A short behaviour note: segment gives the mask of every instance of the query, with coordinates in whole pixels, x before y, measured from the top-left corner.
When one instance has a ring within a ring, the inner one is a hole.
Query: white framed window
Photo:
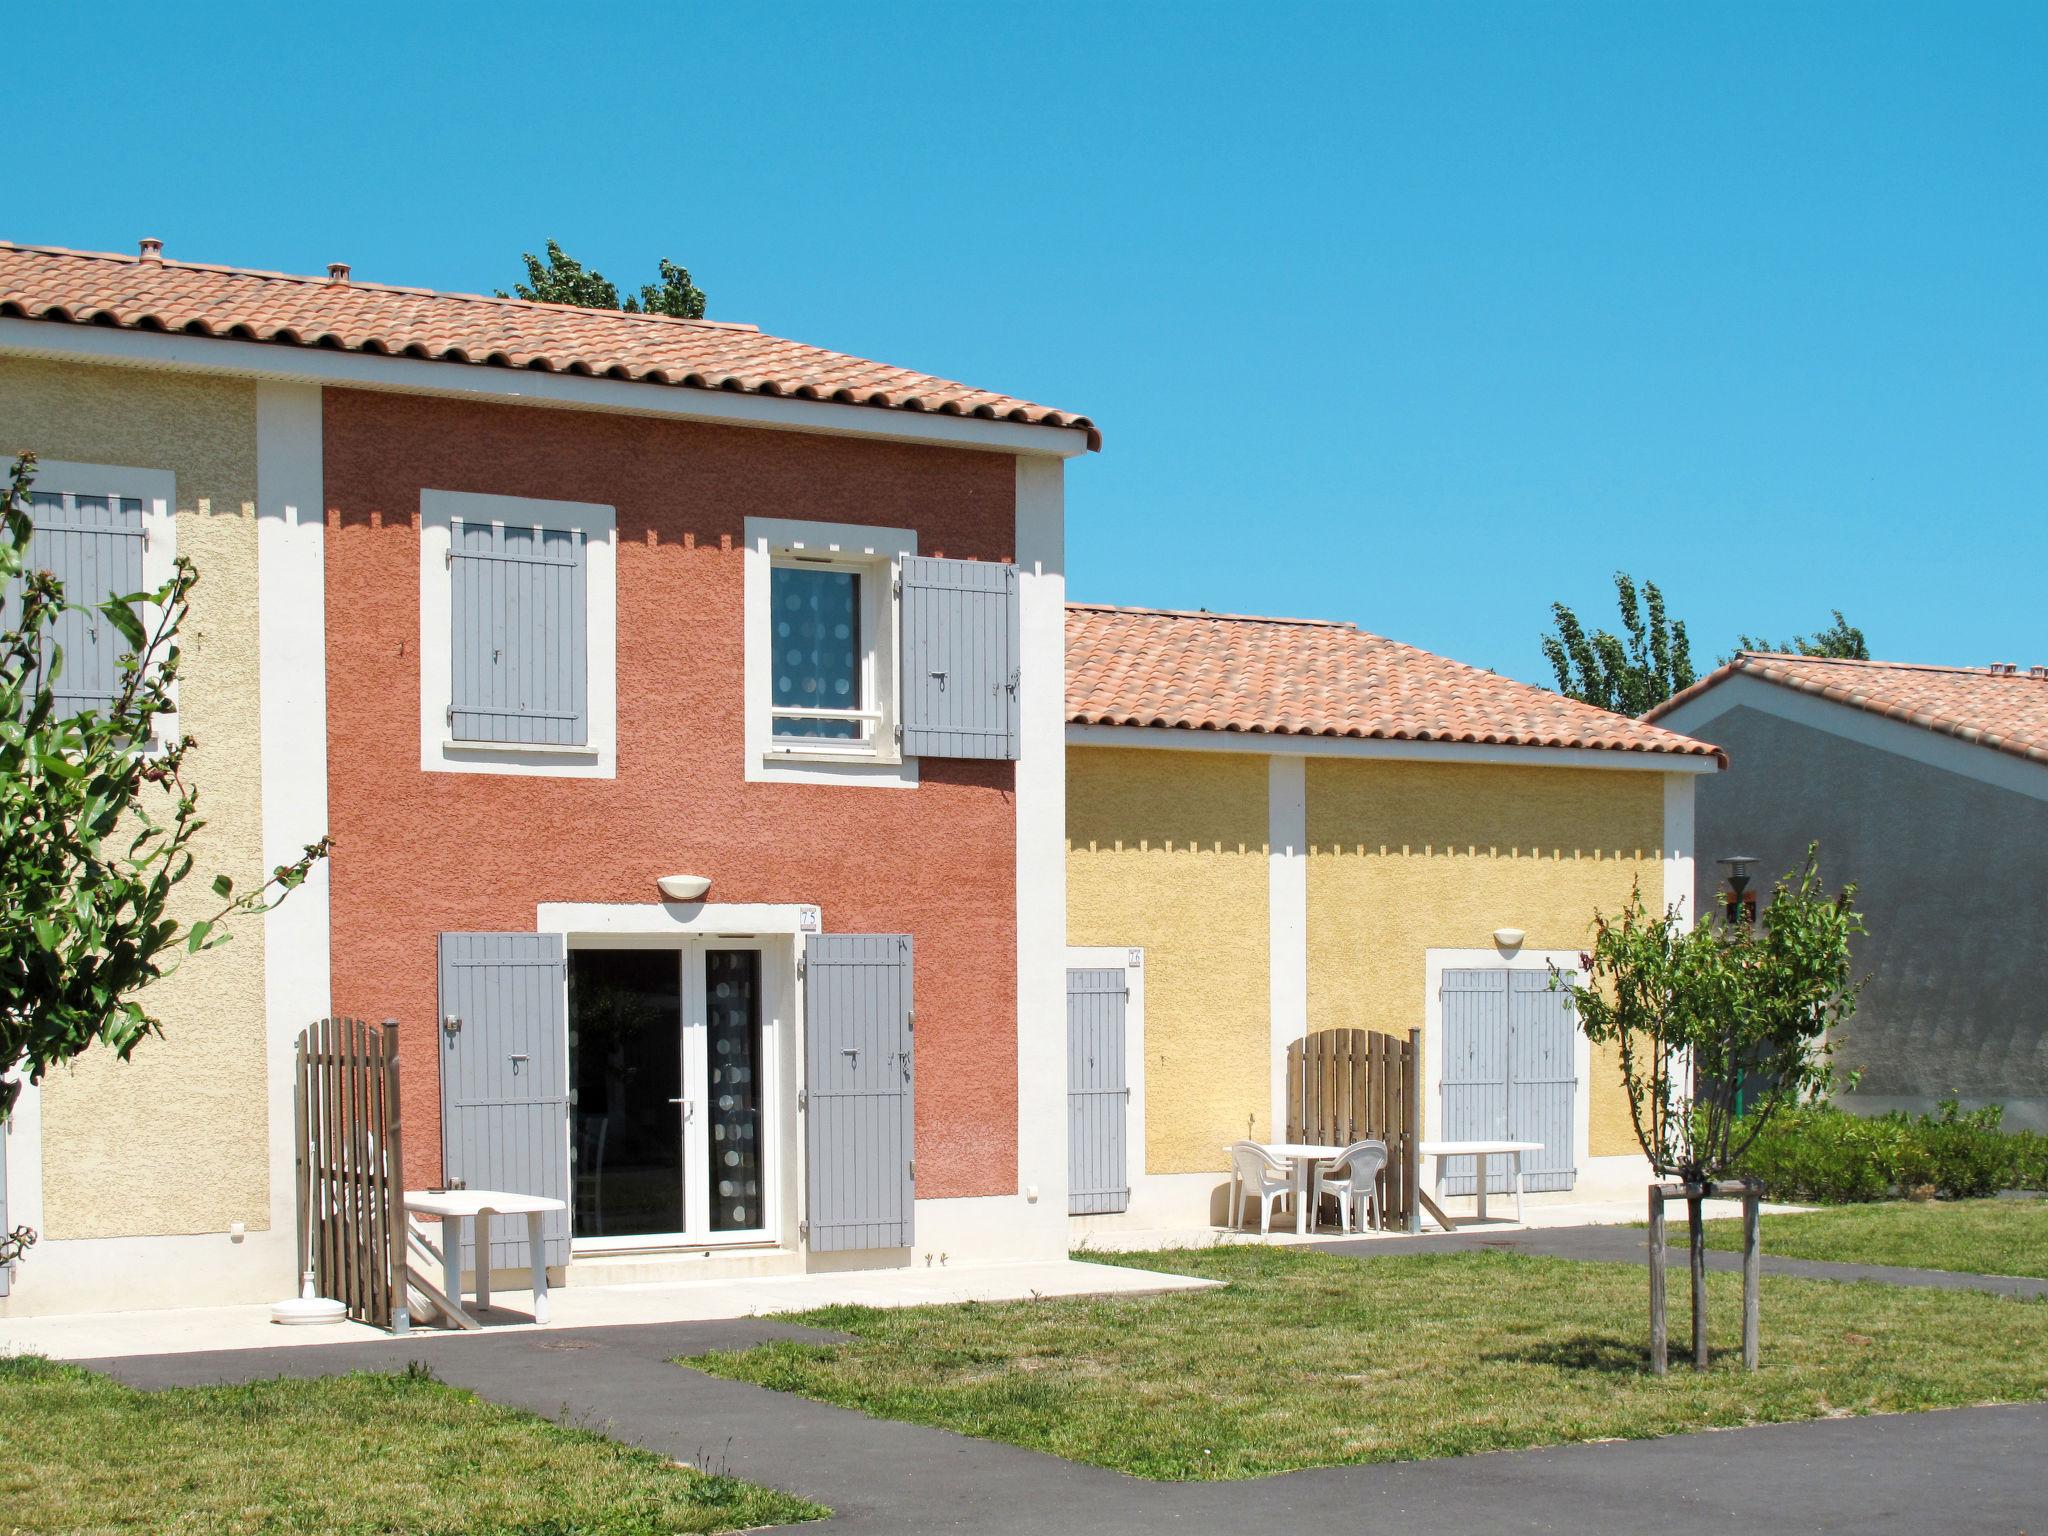
[[[422,769],[436,771],[611,778],[616,773],[616,516],[611,506],[428,489],[421,491],[421,570],[420,633]]]
[[[748,518],[745,525],[744,625],[746,778],[763,782],[851,782],[913,786],[917,781],[916,765],[900,750],[900,565],[917,551],[915,531],[793,520]]]
[[[35,529],[28,556],[34,568],[51,570],[63,582],[66,602],[91,605],[116,595],[157,590],[173,577],[176,554],[175,477],[172,471],[41,459],[28,496]],[[132,649],[103,615],[67,612],[57,622],[56,639],[65,657],[55,688],[59,710],[66,712],[109,704],[124,684],[119,660]],[[174,712],[155,721],[156,743],[175,741],[180,731]],[[147,632],[153,633],[162,616],[157,604],[144,604],[139,615]],[[15,596],[7,594],[10,617]]]

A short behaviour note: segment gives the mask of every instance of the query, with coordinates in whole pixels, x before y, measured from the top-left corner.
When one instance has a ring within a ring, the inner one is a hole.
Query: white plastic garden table
[[[1518,1224],[1523,1220],[1523,1188],[1522,1153],[1542,1150],[1543,1143],[1508,1140],[1455,1140],[1451,1141],[1423,1141],[1419,1148],[1420,1156],[1435,1158],[1435,1177],[1433,1184],[1436,1201],[1441,1204],[1445,1159],[1453,1157],[1470,1156],[1476,1158],[1478,1173],[1475,1221],[1487,1220],[1490,1160],[1493,1155],[1506,1155],[1512,1158],[1513,1189],[1516,1203],[1515,1219]]]
[[[407,1191],[404,1201],[409,1212],[440,1219],[445,1293],[451,1305],[461,1309],[461,1223],[465,1217],[474,1220],[476,1255],[476,1307],[480,1311],[490,1308],[490,1264],[491,1218],[495,1215],[526,1216],[535,1324],[547,1324],[549,1316],[543,1218],[548,1213],[567,1210],[563,1200],[502,1191],[462,1189],[437,1191]]]
[[[1341,1146],[1286,1143],[1262,1144],[1264,1150],[1275,1158],[1289,1162],[1292,1168],[1294,1205],[1297,1235],[1307,1235],[1311,1214],[1310,1194],[1313,1171],[1317,1165],[1340,1156],[1345,1149]]]

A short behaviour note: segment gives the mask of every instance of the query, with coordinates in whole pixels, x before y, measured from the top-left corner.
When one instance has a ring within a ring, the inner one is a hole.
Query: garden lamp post
[[[1724,910],[1728,921],[1732,923],[1739,920],[1754,924],[1757,913],[1757,897],[1749,888],[1751,883],[1750,869],[1757,860],[1750,855],[1731,855],[1720,858],[1717,862],[1727,871],[1726,878],[1728,894],[1724,902]]]

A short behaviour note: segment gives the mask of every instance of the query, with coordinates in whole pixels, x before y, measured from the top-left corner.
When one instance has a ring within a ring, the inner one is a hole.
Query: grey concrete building
[[[1840,1102],[1859,1111],[1927,1110],[1945,1098],[2004,1104],[2007,1128],[2048,1129],[2048,706],[2048,668],[1921,666],[1746,653],[1655,710],[1649,720],[1724,748],[1729,769],[1699,781],[1696,793],[1696,912],[1720,900],[1726,855],[1752,854],[1764,901],[1775,876],[1798,867],[1810,842],[1819,842],[1822,875],[1833,885],[1854,881],[1870,933],[1858,945],[1861,1005],[1837,1046],[1837,1067],[1861,1071],[1860,1086]]]

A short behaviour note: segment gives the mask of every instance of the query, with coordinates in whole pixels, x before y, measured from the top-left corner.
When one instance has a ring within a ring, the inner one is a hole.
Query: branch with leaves
[[[1695,681],[1685,624],[1668,618],[1662,593],[1654,583],[1644,583],[1640,591],[1626,572],[1613,575],[1624,638],[1602,629],[1588,632],[1572,609],[1561,603],[1553,603],[1554,633],[1542,636],[1541,647],[1555,674],[1560,693],[1614,713],[1638,716]]]
[[[91,605],[68,602],[58,578],[32,565],[33,520],[28,498],[35,460],[26,454],[14,463],[0,514],[0,589],[9,595],[7,628],[0,632],[0,876],[6,899],[0,918],[0,1121],[12,1110],[22,1079],[32,1082],[98,1043],[126,1059],[143,1039],[163,1032],[145,990],[189,956],[228,942],[230,922],[266,913],[301,883],[330,846],[325,838],[271,873],[259,889],[238,893],[226,874],[211,882],[218,906],[186,925],[169,914],[173,892],[193,869],[193,841],[205,825],[187,763],[197,744],[188,736],[166,738],[181,661],[178,638],[199,573],[181,556],[169,581],[153,591],[114,595]],[[119,688],[111,702],[60,715],[54,690],[65,663],[55,626],[65,611],[99,614],[126,645]]]
[[[596,309],[700,319],[705,315],[706,295],[694,285],[689,270],[664,257],[658,264],[659,282],[642,285],[637,296],[621,297],[615,283],[566,254],[557,241],[548,240],[545,261],[528,251],[521,256],[527,271],[527,283],[515,283],[513,295],[498,289],[498,296]]]

